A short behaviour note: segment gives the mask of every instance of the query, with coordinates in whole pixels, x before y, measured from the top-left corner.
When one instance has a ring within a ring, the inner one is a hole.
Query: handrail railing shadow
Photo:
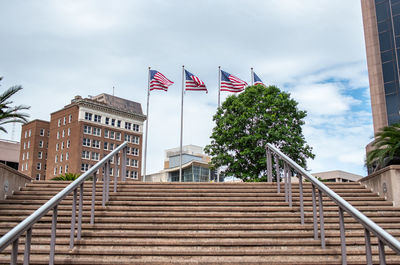
[[[290,173],[291,169],[299,175],[299,192],[300,208],[301,224],[304,224],[303,178],[311,182],[312,186],[313,225],[314,235],[314,239],[318,239],[320,233],[321,248],[326,248],[325,237],[323,203],[322,196],[325,195],[331,199],[338,207],[341,244],[342,264],[347,264],[345,227],[344,216],[344,211],[349,214],[359,223],[363,226],[365,238],[366,258],[366,264],[371,265],[373,264],[372,260],[371,241],[370,237],[371,233],[378,238],[379,260],[380,264],[386,264],[385,251],[385,244],[398,254],[400,254],[400,242],[370,219],[337,194],[332,190],[310,174],[291,159],[271,144],[267,144],[266,150],[267,164],[267,180],[272,183],[273,173],[273,165],[272,156],[274,156],[275,166],[275,171],[277,179],[277,190],[280,194],[280,168],[279,161],[281,160],[283,164],[283,172],[285,196],[285,200],[292,208],[292,187]],[[318,224],[316,196],[316,191],[318,192],[319,230],[320,230],[318,235]]]
[[[38,209],[2,237],[0,239],[0,252],[12,244],[11,256],[10,264],[17,264],[19,237],[26,232],[25,239],[24,259],[23,264],[25,265],[30,263],[31,242],[32,232],[32,226],[51,210],[53,210],[52,217],[49,262],[50,265],[54,264],[56,237],[57,212],[59,203],[73,192],[73,197],[71,217],[70,250],[74,247],[75,238],[76,210],[78,189],[79,187],[78,217],[76,239],[79,240],[81,239],[84,182],[91,177],[93,177],[92,187],[91,212],[90,224],[94,224],[95,210],[96,191],[97,173],[100,168],[104,166],[103,188],[102,195],[102,206],[104,206],[109,199],[110,185],[110,177],[111,161],[115,156],[114,163],[115,168],[114,173],[114,184],[113,191],[117,192],[117,186],[118,178],[117,174],[118,170],[119,153],[121,153],[121,171],[120,176],[123,182],[126,180],[126,162],[127,146],[128,142],[124,142],[88,170],[78,178],[58,193]]]

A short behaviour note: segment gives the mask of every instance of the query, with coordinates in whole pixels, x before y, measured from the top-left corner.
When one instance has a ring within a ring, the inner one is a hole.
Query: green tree
[[[31,107],[23,105],[15,106],[11,106],[14,102],[9,100],[12,96],[23,88],[20,86],[12,86],[0,95],[0,131],[7,133],[7,131],[4,127],[5,124],[12,123],[26,123],[29,115],[20,111],[31,109],[29,108]],[[0,77],[0,81],[3,79]]]
[[[384,127],[377,133],[374,141],[372,144],[373,151],[368,152],[366,161],[367,167],[371,169],[373,172],[390,165],[395,164],[400,164],[400,124],[392,124],[394,125]]]
[[[65,173],[64,175],[60,175],[56,177],[52,178],[52,180],[67,181],[73,181],[77,179],[80,175],[81,174],[69,173]]]
[[[282,91],[275,86],[265,87],[261,85],[249,86],[242,94],[229,96],[217,111],[213,118],[216,124],[211,135],[211,144],[205,147],[205,152],[212,156],[211,163],[216,167],[226,168],[221,172],[227,176],[234,176],[247,181],[266,181],[266,143],[273,144],[301,166],[306,167],[306,158],[314,158],[311,147],[306,144],[302,131],[303,120],[306,116],[306,112],[298,109],[296,101],[290,98],[290,94]]]

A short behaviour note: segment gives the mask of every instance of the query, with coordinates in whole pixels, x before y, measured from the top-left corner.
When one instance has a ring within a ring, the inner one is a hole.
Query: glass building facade
[[[399,82],[400,78],[399,69],[400,43],[400,0],[375,0],[375,8],[378,32],[380,54],[384,87],[384,95],[386,104],[387,120],[387,124],[389,125],[400,122],[400,87]]]
[[[216,177],[215,171],[209,169],[208,167],[192,163],[190,166],[182,169],[182,177],[183,175],[182,181],[185,182],[205,182],[216,181],[217,175]],[[173,182],[178,182],[179,180],[179,169],[175,171],[169,172],[168,181]]]

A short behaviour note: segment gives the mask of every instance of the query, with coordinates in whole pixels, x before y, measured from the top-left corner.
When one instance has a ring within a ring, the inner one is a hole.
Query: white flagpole
[[[181,107],[181,122],[180,141],[180,161],[179,178],[179,182],[182,182],[182,152],[183,134],[183,106],[184,94],[185,82],[185,78],[184,73],[185,75],[184,64],[182,67],[182,88]]]
[[[251,68],[251,84],[253,87],[254,83],[254,75],[253,68]]]
[[[146,121],[145,145],[144,154],[144,161],[143,178],[144,183],[146,180],[146,171],[147,155],[147,151],[148,133],[149,115],[149,106],[150,88],[150,71],[151,67],[148,67],[148,90],[147,99],[147,103],[146,116],[147,114]]]
[[[218,67],[219,71],[219,73],[218,77],[219,75],[219,79],[218,83],[219,81],[219,85],[218,88],[219,86],[218,93],[218,109],[220,106],[220,98],[221,82],[221,66]]]

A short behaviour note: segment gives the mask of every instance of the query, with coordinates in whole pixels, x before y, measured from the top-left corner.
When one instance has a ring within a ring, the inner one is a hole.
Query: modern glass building
[[[361,0],[363,17],[364,30],[366,46],[372,108],[374,128],[376,134],[382,127],[400,122],[400,78],[399,67],[400,45],[400,0]]]

